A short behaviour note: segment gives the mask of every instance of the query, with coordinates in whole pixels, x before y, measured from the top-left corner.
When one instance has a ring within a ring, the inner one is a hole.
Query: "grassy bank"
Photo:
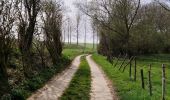
[[[88,64],[86,60],[85,61],[85,57],[82,57],[81,59],[81,63],[79,68],[72,80],[69,86],[66,90],[63,95],[60,99],[63,100],[89,100],[90,98],[90,92],[91,82],[91,78],[90,69]]]
[[[20,85],[13,89],[12,88],[11,95],[11,99],[14,100],[24,100],[28,97],[38,89],[44,86],[44,84],[56,74],[61,72],[62,71],[70,64],[71,60],[64,57],[60,60],[62,60],[62,63],[58,63],[57,65],[50,67],[46,68],[40,72],[40,73],[33,77],[34,78],[24,80],[24,82]]]
[[[170,86],[170,79],[169,81],[170,75],[170,68],[169,70],[170,62],[170,58],[169,60],[170,55],[153,55],[139,56],[137,59],[137,81],[131,81],[129,77],[129,65],[127,68],[125,72],[119,71],[119,66],[121,65],[122,61],[122,60],[120,61],[115,69],[106,59],[106,57],[99,55],[95,54],[94,56],[93,54],[93,59],[99,64],[107,75],[112,81],[114,85],[117,89],[116,90],[121,100],[160,100],[162,96],[161,95],[162,90],[161,79],[162,73],[162,69],[161,67],[163,63],[166,64],[166,100],[170,100],[170,90],[169,92]],[[153,95],[151,96],[149,95],[148,82],[148,72],[149,68],[148,65],[152,63],[152,67],[151,76],[153,88],[152,87],[153,93]],[[143,89],[141,88],[141,84],[140,69],[144,69],[144,75],[145,85],[145,89]],[[132,75],[134,75],[134,66],[132,66]],[[114,63],[116,63],[116,60],[114,60]]]
[[[23,80],[22,84],[20,84],[11,90],[10,95],[8,95],[5,97],[3,97],[3,99],[12,100],[10,99],[15,100],[25,100],[27,98],[38,89],[44,86],[45,83],[55,75],[58,73],[59,73],[68,67],[71,62],[77,55],[81,54],[81,52],[76,50],[68,49],[64,49],[63,52],[63,56],[57,65],[49,67],[48,67],[43,70],[38,74],[32,78],[30,79]]]

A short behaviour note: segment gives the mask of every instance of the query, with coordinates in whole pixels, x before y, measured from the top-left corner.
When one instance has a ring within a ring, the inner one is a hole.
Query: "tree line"
[[[63,13],[62,15],[61,1],[45,0],[0,0],[0,98],[5,94],[9,93],[13,87],[28,78],[32,78],[42,70],[53,65],[59,63],[62,56],[62,49],[61,32]]]
[[[124,55],[128,54],[129,57],[135,55],[143,54],[158,53],[169,53],[170,51],[170,39],[169,41],[170,36],[169,32],[170,28],[169,29],[170,21],[169,23],[170,12],[166,10],[167,6],[163,6],[166,5],[155,1],[145,4],[141,3],[141,0],[103,0],[99,1],[95,0],[93,0],[87,5],[81,4],[81,3],[78,5],[79,9],[92,18],[92,20],[100,36],[100,42],[98,48],[98,52],[101,54],[105,55],[109,58],[107,59],[112,59],[113,56]]]

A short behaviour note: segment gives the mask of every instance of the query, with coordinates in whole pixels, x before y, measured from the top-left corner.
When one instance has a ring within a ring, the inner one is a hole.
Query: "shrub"
[[[12,100],[25,100],[26,98],[25,99],[26,95],[28,95],[27,92],[21,89],[13,89],[11,93],[12,97]]]
[[[34,78],[30,80],[29,80],[27,85],[28,85],[30,91],[34,91],[41,87],[42,85],[41,84],[43,83],[40,77],[36,77]]]
[[[5,94],[7,95],[3,95],[0,99],[1,100],[11,100],[12,99],[10,94]]]

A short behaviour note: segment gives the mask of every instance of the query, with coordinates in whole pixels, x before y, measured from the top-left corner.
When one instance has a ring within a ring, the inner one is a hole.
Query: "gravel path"
[[[67,69],[60,74],[51,79],[44,87],[39,90],[29,98],[26,100],[58,100],[58,98],[62,95],[64,91],[68,86],[74,74],[77,70],[79,66],[80,62],[80,57],[82,56],[79,56],[75,58],[70,67],[70,68]]]
[[[87,56],[86,58],[89,64],[91,69],[92,79],[92,83],[91,88],[92,86],[91,95],[91,100],[118,100],[115,95],[113,90],[112,87],[109,86],[109,83],[103,72],[99,67],[91,58],[91,56]]]

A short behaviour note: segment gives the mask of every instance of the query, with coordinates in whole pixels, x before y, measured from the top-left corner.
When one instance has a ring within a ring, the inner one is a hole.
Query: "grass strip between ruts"
[[[84,56],[82,57],[81,58],[81,62],[78,70],[75,74],[71,82],[70,83],[69,87],[68,87],[60,99],[63,100],[89,100],[90,98],[91,81],[91,75],[90,68]]]

